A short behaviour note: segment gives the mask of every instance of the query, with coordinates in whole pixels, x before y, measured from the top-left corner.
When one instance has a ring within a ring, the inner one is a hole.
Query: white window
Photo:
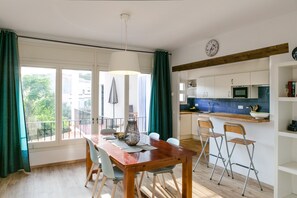
[[[181,104],[183,104],[187,103],[186,90],[186,83],[182,82],[180,82],[179,85],[179,100]]]

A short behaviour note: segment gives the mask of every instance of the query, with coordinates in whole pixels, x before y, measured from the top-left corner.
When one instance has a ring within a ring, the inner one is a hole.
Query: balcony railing
[[[114,128],[116,131],[121,132],[125,131],[125,127],[124,118],[115,118],[99,117],[98,120],[85,119],[73,120],[62,120],[62,140],[77,139],[82,138],[82,132],[86,134],[91,134],[91,124],[97,122],[98,124],[98,133],[101,129],[110,128]],[[27,126],[28,132],[27,136],[30,143],[37,142],[41,142],[56,141],[56,121],[38,121],[36,122],[27,122]],[[138,128],[140,132],[147,132],[147,124],[146,117],[137,117],[136,120],[137,120]]]

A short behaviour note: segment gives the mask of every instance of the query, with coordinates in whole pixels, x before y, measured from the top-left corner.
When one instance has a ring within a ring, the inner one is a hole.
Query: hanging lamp
[[[139,65],[138,54],[135,52],[127,51],[127,22],[129,18],[129,14],[123,13],[120,15],[122,20],[124,20],[125,24],[125,47],[124,51],[120,51],[114,52],[111,55],[110,61],[109,64],[109,71],[116,74],[131,75],[140,74],[140,69]]]

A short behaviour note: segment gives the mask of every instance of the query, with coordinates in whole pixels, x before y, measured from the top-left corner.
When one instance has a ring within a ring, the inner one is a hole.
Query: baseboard
[[[71,164],[75,163],[84,162],[87,160],[85,159],[77,159],[79,160],[74,160],[59,162],[45,164],[39,165],[31,166],[31,169],[46,167],[56,166],[65,165]]]

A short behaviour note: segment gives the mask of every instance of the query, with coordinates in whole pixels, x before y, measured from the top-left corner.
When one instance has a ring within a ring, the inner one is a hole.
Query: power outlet
[[[244,108],[243,105],[238,105],[238,109],[243,109]]]

